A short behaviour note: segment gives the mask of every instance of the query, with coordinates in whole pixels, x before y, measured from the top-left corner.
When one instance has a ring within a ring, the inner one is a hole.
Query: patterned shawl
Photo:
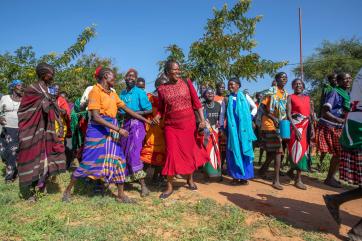
[[[65,164],[64,145],[59,137],[55,134],[55,120],[59,120],[59,109],[55,100],[51,98],[47,91],[47,87],[41,83],[37,82],[26,89],[18,111],[19,123],[19,151],[18,158],[19,182],[21,186],[27,186],[39,180],[44,180],[48,175],[65,170]]]

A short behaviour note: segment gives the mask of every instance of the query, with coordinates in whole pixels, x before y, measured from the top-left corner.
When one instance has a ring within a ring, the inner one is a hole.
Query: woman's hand
[[[158,115],[159,116],[154,117],[152,121],[151,120],[152,125],[159,125],[160,123],[160,119],[162,118]]]
[[[5,125],[6,123],[6,121],[4,117],[0,117],[0,123],[1,125]]]
[[[206,123],[205,120],[202,120],[199,124],[198,128],[200,129],[204,129],[206,127]]]
[[[129,133],[127,130],[120,128],[119,128],[118,132],[121,136],[128,137]]]

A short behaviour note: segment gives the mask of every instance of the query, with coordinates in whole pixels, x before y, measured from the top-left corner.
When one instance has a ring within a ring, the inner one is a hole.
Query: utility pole
[[[303,82],[304,80],[304,71],[303,64],[302,47],[302,17],[301,8],[299,8],[299,33],[300,55],[300,64],[301,78]]]

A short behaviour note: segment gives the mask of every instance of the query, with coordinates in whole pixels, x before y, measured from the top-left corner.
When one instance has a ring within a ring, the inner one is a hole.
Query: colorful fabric
[[[254,177],[253,165],[254,155],[252,142],[256,139],[252,126],[252,122],[250,112],[250,105],[242,91],[239,91],[236,96],[236,100],[232,97],[236,95],[230,95],[228,99],[227,110],[227,149],[226,156],[228,172],[230,176],[236,179],[249,179]]]
[[[124,90],[121,92],[119,96],[121,100],[125,103],[128,108],[136,112],[139,111],[147,111],[152,109],[152,106],[147,96],[146,92],[142,89],[135,86],[130,91]],[[122,110],[121,113],[125,113]]]
[[[48,93],[47,94],[47,87],[38,82],[29,86],[25,91],[18,111],[19,123],[19,151],[17,160],[19,175],[19,184],[26,187],[36,181],[43,180],[48,176],[60,172],[65,171],[65,164],[64,145],[55,133],[55,120],[59,118],[59,109],[56,104]]]
[[[16,163],[18,148],[19,141],[18,138],[18,128],[13,128],[3,127],[0,140],[0,147],[1,159],[6,162],[5,163],[7,167],[11,167],[12,170],[16,170]]]
[[[352,110],[348,115],[344,126],[342,135],[340,139],[341,144],[343,149],[341,154],[340,169],[340,179],[346,181],[351,184],[362,186],[362,67],[356,76],[356,77],[353,83],[351,93]]]
[[[280,89],[276,86],[272,86],[268,91],[265,91],[264,95],[264,99],[262,102],[269,110],[269,112],[273,114],[278,120],[282,120],[286,119],[286,110],[287,98],[288,94],[286,90],[282,89]],[[262,117],[262,122],[261,129],[264,130],[276,130],[276,128],[272,119],[270,118],[265,114]]]
[[[276,130],[270,130],[272,131],[266,130],[261,130],[261,136],[263,148],[266,152],[270,152],[283,153],[282,143],[282,139],[280,137],[279,132],[278,134]]]
[[[318,131],[318,135],[317,139],[318,139],[317,145],[317,149],[322,153],[329,153],[338,156],[340,156],[342,148],[340,143],[339,142],[342,132],[342,128],[337,127],[333,127],[322,124],[324,123],[319,122],[317,126]]]
[[[122,149],[120,145],[120,134],[104,126],[91,121],[90,122],[86,133],[85,146],[82,161],[79,167],[74,171],[72,176],[77,179],[87,177],[93,179],[100,179],[107,183],[115,183],[117,184],[124,183],[126,178],[125,173],[126,163]],[[104,120],[114,125],[118,126],[118,121],[114,118],[102,116]]]
[[[61,133],[62,137],[62,141],[64,141],[66,136],[71,136],[70,123],[70,113],[71,111],[69,106],[66,100],[61,96],[60,95],[57,99],[57,103],[60,109],[65,111],[65,114],[61,113],[60,115],[60,119],[61,123],[60,124],[57,120],[55,123],[55,130],[57,134],[60,134],[60,130],[61,126],[63,128],[63,132]]]
[[[341,137],[340,142],[344,149],[362,149],[362,113],[359,109],[359,111],[354,111],[349,113],[346,119],[346,120],[342,133]]]
[[[290,95],[291,103],[291,107],[292,121],[295,126],[301,135],[301,140],[298,142],[295,130],[291,126],[291,134],[288,146],[289,159],[290,159],[292,167],[304,171],[308,171],[309,161],[309,146],[307,134],[308,134],[308,127],[310,123],[309,119],[310,113],[310,100],[309,96],[300,95],[300,96],[293,94]]]
[[[340,179],[345,181],[349,183],[349,184],[362,186],[362,150],[360,149],[356,149],[354,150],[342,150],[340,159],[339,174]]]
[[[127,178],[127,182],[136,181],[140,179],[145,178],[146,174],[143,170],[143,163],[140,158],[140,155],[144,139],[146,134],[145,129],[144,123],[136,119],[129,119],[124,122],[123,128],[129,132],[128,137],[121,137],[121,146],[124,151],[126,160],[126,168],[125,173]]]
[[[89,94],[88,99],[89,99],[88,110],[99,110],[100,115],[108,116],[114,118],[116,117],[118,112],[118,108],[121,108],[125,106],[124,102],[123,102],[115,92],[111,90],[109,91],[105,90],[100,84],[96,84],[92,89]]]
[[[227,146],[227,150],[232,151],[236,164],[240,169],[243,175],[245,175],[243,168],[243,162],[253,162],[254,158],[253,143],[256,139],[252,126],[252,122],[250,114],[250,106],[244,94],[240,90],[237,94],[235,101],[230,95],[226,112],[227,114],[227,127],[228,131]]]
[[[75,102],[73,108],[71,112],[71,119],[70,126],[72,134],[72,146],[73,150],[76,150],[82,147],[85,139],[86,131],[88,123],[88,111],[81,111],[80,106],[80,98],[78,98]]]
[[[208,118],[206,121],[206,127],[204,130],[204,134],[201,139],[201,142],[206,150],[208,157],[209,155],[210,161],[205,164],[203,169],[208,176],[211,177],[221,176],[221,163],[220,152],[218,144],[218,129],[212,126]]]
[[[196,122],[194,112],[194,110],[202,108],[202,106],[195,90],[190,80],[188,80],[188,85],[181,79],[175,84],[167,84],[161,85],[158,89],[159,102],[158,115],[164,116],[165,122],[165,130],[164,128],[166,147],[166,159],[162,174],[172,176],[178,174],[191,174],[199,167],[206,163],[209,159],[204,148],[196,143]]]
[[[164,126],[162,122],[161,125],[157,125],[151,126],[153,125],[146,124],[146,136],[144,140],[144,144],[140,156],[141,160],[145,163],[150,164],[156,166],[163,166],[165,162],[165,147],[164,132],[163,130]],[[158,96],[153,94],[148,94],[149,101],[152,105],[153,114],[147,117],[151,119],[157,114],[158,102]]]
[[[362,149],[362,69],[360,69],[353,83],[351,92],[350,96],[352,104],[351,112],[348,113],[340,141],[344,149]]]

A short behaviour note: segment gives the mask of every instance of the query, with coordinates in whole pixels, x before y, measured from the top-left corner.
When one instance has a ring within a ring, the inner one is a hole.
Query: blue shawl
[[[238,118],[236,119],[234,115],[234,111],[233,100],[231,96],[229,96],[227,111],[228,138],[228,142],[227,146],[230,151],[232,151],[236,164],[241,170],[243,175],[245,174],[244,172],[242,155],[247,156],[250,162],[252,162],[254,158],[253,144],[252,143],[256,138],[253,131],[252,127],[252,123],[250,110],[250,106],[245,96],[242,91],[238,91],[237,96],[236,102],[235,113]],[[235,122],[238,121],[238,123]]]

